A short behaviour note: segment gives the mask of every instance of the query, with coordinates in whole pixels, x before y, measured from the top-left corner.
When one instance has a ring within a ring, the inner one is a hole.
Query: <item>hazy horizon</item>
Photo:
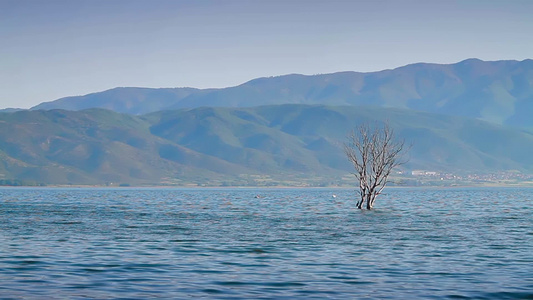
[[[344,71],[368,72],[394,68],[413,63],[454,63],[470,58],[486,60],[521,60],[532,58],[533,43],[527,34],[533,30],[533,1],[480,1],[476,0],[456,2],[432,1],[217,1],[210,0],[190,1],[66,1],[62,0],[40,1],[16,1],[0,0],[1,71],[0,108],[15,107],[26,108],[63,97],[86,94],[123,86],[216,88],[234,86],[255,78],[295,73],[308,75]]]

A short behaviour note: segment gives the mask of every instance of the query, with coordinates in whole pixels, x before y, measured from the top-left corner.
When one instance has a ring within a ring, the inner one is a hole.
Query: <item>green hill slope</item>
[[[239,109],[227,108],[205,108],[155,113],[147,117],[156,123],[151,129],[152,133],[203,153],[207,153],[232,162],[244,162],[255,169],[257,160],[248,161],[249,152],[259,150],[270,154],[270,165],[280,168],[290,164],[295,170],[299,165],[302,170],[315,171],[333,169],[349,170],[340,146],[349,130],[362,122],[389,122],[401,137],[413,144],[409,168],[430,168],[442,170],[497,170],[514,169],[528,171],[533,171],[533,158],[529,153],[533,146],[533,134],[476,120],[417,112],[399,109],[383,109],[372,107],[359,107],[347,106],[339,107],[296,105],[281,105]]]
[[[99,109],[94,109],[77,112],[56,110],[46,111],[28,111],[0,115],[0,149],[4,168],[2,177],[51,184],[105,184],[116,183],[149,184],[171,182],[177,178],[181,180],[203,179],[224,175],[227,170],[247,170],[218,159],[198,153],[152,135],[149,131],[150,124],[139,118]]]
[[[342,151],[342,144],[348,131],[362,122],[388,122],[396,131],[399,137],[413,144],[406,170],[419,169],[453,172],[483,172],[509,170],[533,173],[533,135],[527,132],[478,120],[391,108],[387,109],[365,106],[321,106],[289,104],[248,108],[200,108],[158,112],[142,116],[133,116],[100,109],[77,111],[52,110],[48,111],[25,111],[0,114],[0,179],[13,179],[50,184],[183,184],[188,183],[220,185],[225,184],[255,184],[260,177],[293,183],[304,180],[332,182],[348,173],[351,169]]]

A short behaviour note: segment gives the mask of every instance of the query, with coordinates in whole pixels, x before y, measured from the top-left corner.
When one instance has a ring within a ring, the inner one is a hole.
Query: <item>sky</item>
[[[27,108],[63,97],[88,94],[118,87],[179,87],[218,88],[238,85],[255,78],[297,73],[309,75],[348,71],[368,72],[394,68],[417,62],[440,63],[455,63],[468,58],[487,60],[521,60],[533,58],[533,1],[528,0],[286,0],[29,0],[0,0],[0,109],[10,107]]]

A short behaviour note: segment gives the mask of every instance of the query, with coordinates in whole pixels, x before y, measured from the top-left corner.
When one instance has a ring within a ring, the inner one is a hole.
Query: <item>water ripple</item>
[[[532,212],[533,189],[390,189],[377,203],[374,211],[356,211],[353,191],[320,189],[88,189],[0,189],[0,299],[129,298],[274,298],[279,299],[306,298],[368,298],[533,299],[533,223]]]

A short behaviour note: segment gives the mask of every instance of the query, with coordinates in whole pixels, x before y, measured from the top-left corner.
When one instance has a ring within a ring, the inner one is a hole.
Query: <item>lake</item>
[[[1,188],[0,193],[0,299],[100,299],[179,298],[254,299],[333,298],[337,299],[398,298],[533,299],[533,188],[389,188],[377,199],[375,210],[365,211],[355,209],[356,199],[354,189],[163,189]]]

